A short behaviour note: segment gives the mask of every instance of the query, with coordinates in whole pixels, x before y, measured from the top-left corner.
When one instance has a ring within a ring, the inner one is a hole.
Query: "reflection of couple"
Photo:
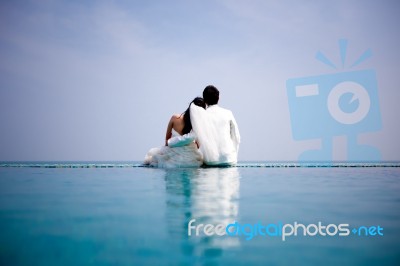
[[[240,247],[240,240],[238,237],[222,236],[215,235],[211,236],[205,234],[203,230],[199,230],[199,234],[196,236],[196,229],[191,229],[191,234],[189,237],[189,224],[191,220],[196,219],[191,225],[196,226],[200,224],[211,224],[215,226],[221,224],[226,227],[228,224],[233,223],[238,219],[239,212],[240,174],[237,167],[228,167],[218,168],[214,167],[200,170],[191,168],[181,169],[165,169],[166,205],[166,220],[169,236],[169,243],[168,248],[176,253],[176,250],[180,249],[184,257],[177,256],[173,264],[180,265],[210,265],[219,264],[220,260],[224,257],[223,253],[231,248]]]
[[[240,136],[237,124],[231,111],[218,106],[219,96],[219,90],[215,87],[211,85],[205,88],[203,92],[203,99],[198,97],[193,100],[186,111],[182,115],[173,115],[167,127],[166,138],[166,146],[152,149],[147,153],[144,163],[148,165],[170,168],[171,167],[195,167],[203,164],[210,165],[232,165],[236,164],[240,140]]]

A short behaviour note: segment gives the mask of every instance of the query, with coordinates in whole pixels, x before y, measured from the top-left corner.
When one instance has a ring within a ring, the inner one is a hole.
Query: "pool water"
[[[288,167],[255,167],[254,163],[247,167],[162,169],[128,166],[114,167],[110,164],[105,168],[33,167],[26,165],[22,167],[0,166],[0,265],[247,265],[400,265],[400,167]],[[313,224],[348,224],[349,230],[362,227],[382,227],[382,234],[368,235],[362,230],[360,234],[351,232],[348,236],[290,235],[283,241],[280,235],[254,235],[249,239],[251,227],[246,229],[240,235],[208,236],[199,227],[199,236],[194,228],[188,237],[188,222],[194,219],[193,226],[201,224],[226,225],[236,222],[242,225],[269,224],[279,225],[299,223],[306,225]]]

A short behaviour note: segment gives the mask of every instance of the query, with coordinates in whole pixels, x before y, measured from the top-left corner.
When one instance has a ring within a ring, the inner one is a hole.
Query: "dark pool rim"
[[[263,162],[240,162],[233,166],[218,166],[221,168],[231,167],[240,168],[342,168],[340,167],[348,168],[383,167],[400,167],[400,162],[398,161],[365,162],[270,162],[267,161]],[[140,162],[97,162],[81,162],[77,161],[65,162],[56,161],[50,162],[35,162],[23,161],[19,162],[13,161],[8,162],[0,162],[0,167],[5,168],[141,168],[156,168],[144,164]],[[200,168],[216,168],[217,166],[207,166],[205,165]]]

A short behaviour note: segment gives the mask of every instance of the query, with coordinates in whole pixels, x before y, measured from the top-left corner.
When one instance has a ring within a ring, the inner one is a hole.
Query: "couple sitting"
[[[236,164],[240,138],[238,127],[232,112],[218,106],[219,96],[219,90],[215,87],[211,85],[205,88],[203,92],[203,98],[197,97],[190,104],[188,109],[182,115],[174,115],[170,120],[167,128],[166,137],[166,146],[151,149],[145,157],[144,164],[159,167],[169,168],[176,167],[197,167],[203,164],[217,166],[227,166]]]

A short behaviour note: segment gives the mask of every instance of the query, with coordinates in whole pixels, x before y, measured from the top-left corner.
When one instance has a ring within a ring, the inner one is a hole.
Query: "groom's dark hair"
[[[214,86],[212,85],[210,85],[206,87],[203,92],[203,96],[204,100],[207,105],[213,105],[218,103],[219,99],[219,93],[218,89]]]

